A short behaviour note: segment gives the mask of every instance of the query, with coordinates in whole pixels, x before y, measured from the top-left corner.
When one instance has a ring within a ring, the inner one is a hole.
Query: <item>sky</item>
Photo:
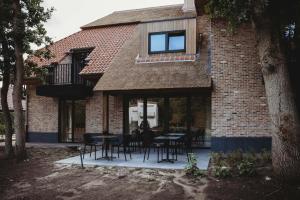
[[[55,10],[51,18],[45,25],[47,31],[49,36],[55,41],[56,41],[65,37],[80,30],[80,27],[93,21],[109,14],[115,11],[133,9],[176,4],[182,4],[185,0],[44,0],[44,6],[49,8],[54,6]]]

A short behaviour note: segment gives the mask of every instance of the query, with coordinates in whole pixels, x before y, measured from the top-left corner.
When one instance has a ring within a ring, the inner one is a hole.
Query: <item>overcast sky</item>
[[[184,2],[184,0],[45,0],[44,5],[47,7],[54,7],[55,9],[52,17],[46,24],[46,28],[50,37],[55,41],[63,38],[75,32],[79,31],[81,26],[100,18],[111,13],[115,11],[141,8],[159,6],[165,5],[180,4]]]

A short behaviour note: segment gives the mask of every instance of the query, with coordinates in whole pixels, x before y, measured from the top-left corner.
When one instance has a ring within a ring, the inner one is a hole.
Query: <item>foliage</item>
[[[212,160],[212,170],[213,176],[217,177],[218,178],[224,178],[232,176],[252,176],[256,175],[256,168],[259,167],[266,166],[270,164],[271,164],[271,156],[270,151],[263,150],[263,151],[259,153],[251,152],[244,153],[240,150],[237,150],[230,153],[225,154],[221,153],[213,153],[211,154]]]
[[[262,161],[262,162],[266,163],[271,162],[271,152],[265,149],[263,149],[260,155],[260,157]]]
[[[4,116],[3,112],[0,112],[0,135],[5,135],[5,129]],[[14,117],[12,113],[10,115],[12,120],[13,120],[13,116]]]
[[[188,158],[188,163],[186,167],[185,166],[185,171],[186,175],[193,177],[203,177],[205,174],[205,172],[201,170],[197,167],[197,159],[194,153],[189,153],[188,156],[189,160]]]
[[[226,19],[229,23],[229,27],[232,29],[236,27],[240,24],[244,22],[248,22],[250,20],[251,6],[251,1],[247,0],[211,0],[206,4],[205,8],[206,12],[207,12],[214,18],[222,18]]]
[[[240,176],[252,176],[256,174],[256,172],[255,167],[253,162],[250,161],[252,160],[247,159],[243,159],[237,166],[238,172]]]
[[[50,18],[54,8],[46,9],[42,6],[43,0],[20,0],[22,11],[21,15],[19,20],[24,20],[24,26],[25,32],[19,36],[22,42],[22,52],[31,55],[33,54],[38,57],[48,59],[52,57],[50,50],[48,49],[48,45],[52,44],[51,38],[47,36],[47,33],[44,24]],[[4,50],[3,46],[0,44],[0,56],[1,58],[4,54],[8,55],[12,75],[14,70],[15,65],[14,46],[14,34],[12,24],[13,18],[12,5],[12,1],[8,0],[0,0],[1,5],[0,8],[1,15],[0,32],[0,43],[2,44],[6,41],[8,49]],[[26,73],[27,75],[39,70],[34,62],[28,60],[25,64]],[[42,45],[46,47],[38,51],[34,52],[32,48],[34,46],[40,47]],[[2,58],[0,61],[0,70],[1,70],[8,65],[4,65]],[[19,27],[20,29],[23,27]]]
[[[213,175],[218,178],[226,178],[232,176],[232,170],[229,166],[228,167],[224,161],[223,163],[222,163],[219,165],[214,167],[213,171]]]

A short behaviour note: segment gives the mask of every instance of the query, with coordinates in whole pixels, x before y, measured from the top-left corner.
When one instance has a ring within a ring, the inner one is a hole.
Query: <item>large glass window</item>
[[[170,35],[169,38],[169,50],[174,51],[178,50],[182,50],[185,49],[185,36],[183,35]]]
[[[166,53],[177,52],[181,52],[185,51],[185,31],[178,31],[174,32],[154,33],[150,33],[149,36],[149,53]]]
[[[60,103],[60,142],[81,142],[83,138],[83,134],[85,133],[85,108],[86,102],[83,100],[74,101],[70,100],[61,100]]]
[[[154,34],[150,36],[151,45],[150,45],[151,47],[150,51],[153,52],[159,52],[166,51],[166,38],[165,34]]]
[[[169,117],[169,128],[171,132],[186,132],[187,126],[187,108],[186,104],[187,102],[185,97],[179,97],[177,98],[170,98]]]

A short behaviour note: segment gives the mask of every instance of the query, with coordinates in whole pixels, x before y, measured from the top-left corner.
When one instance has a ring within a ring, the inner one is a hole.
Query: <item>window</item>
[[[172,32],[154,33],[150,33],[149,36],[149,54],[158,53],[164,53],[181,52],[185,52],[186,43],[185,38],[185,31],[175,31],[177,32]]]

